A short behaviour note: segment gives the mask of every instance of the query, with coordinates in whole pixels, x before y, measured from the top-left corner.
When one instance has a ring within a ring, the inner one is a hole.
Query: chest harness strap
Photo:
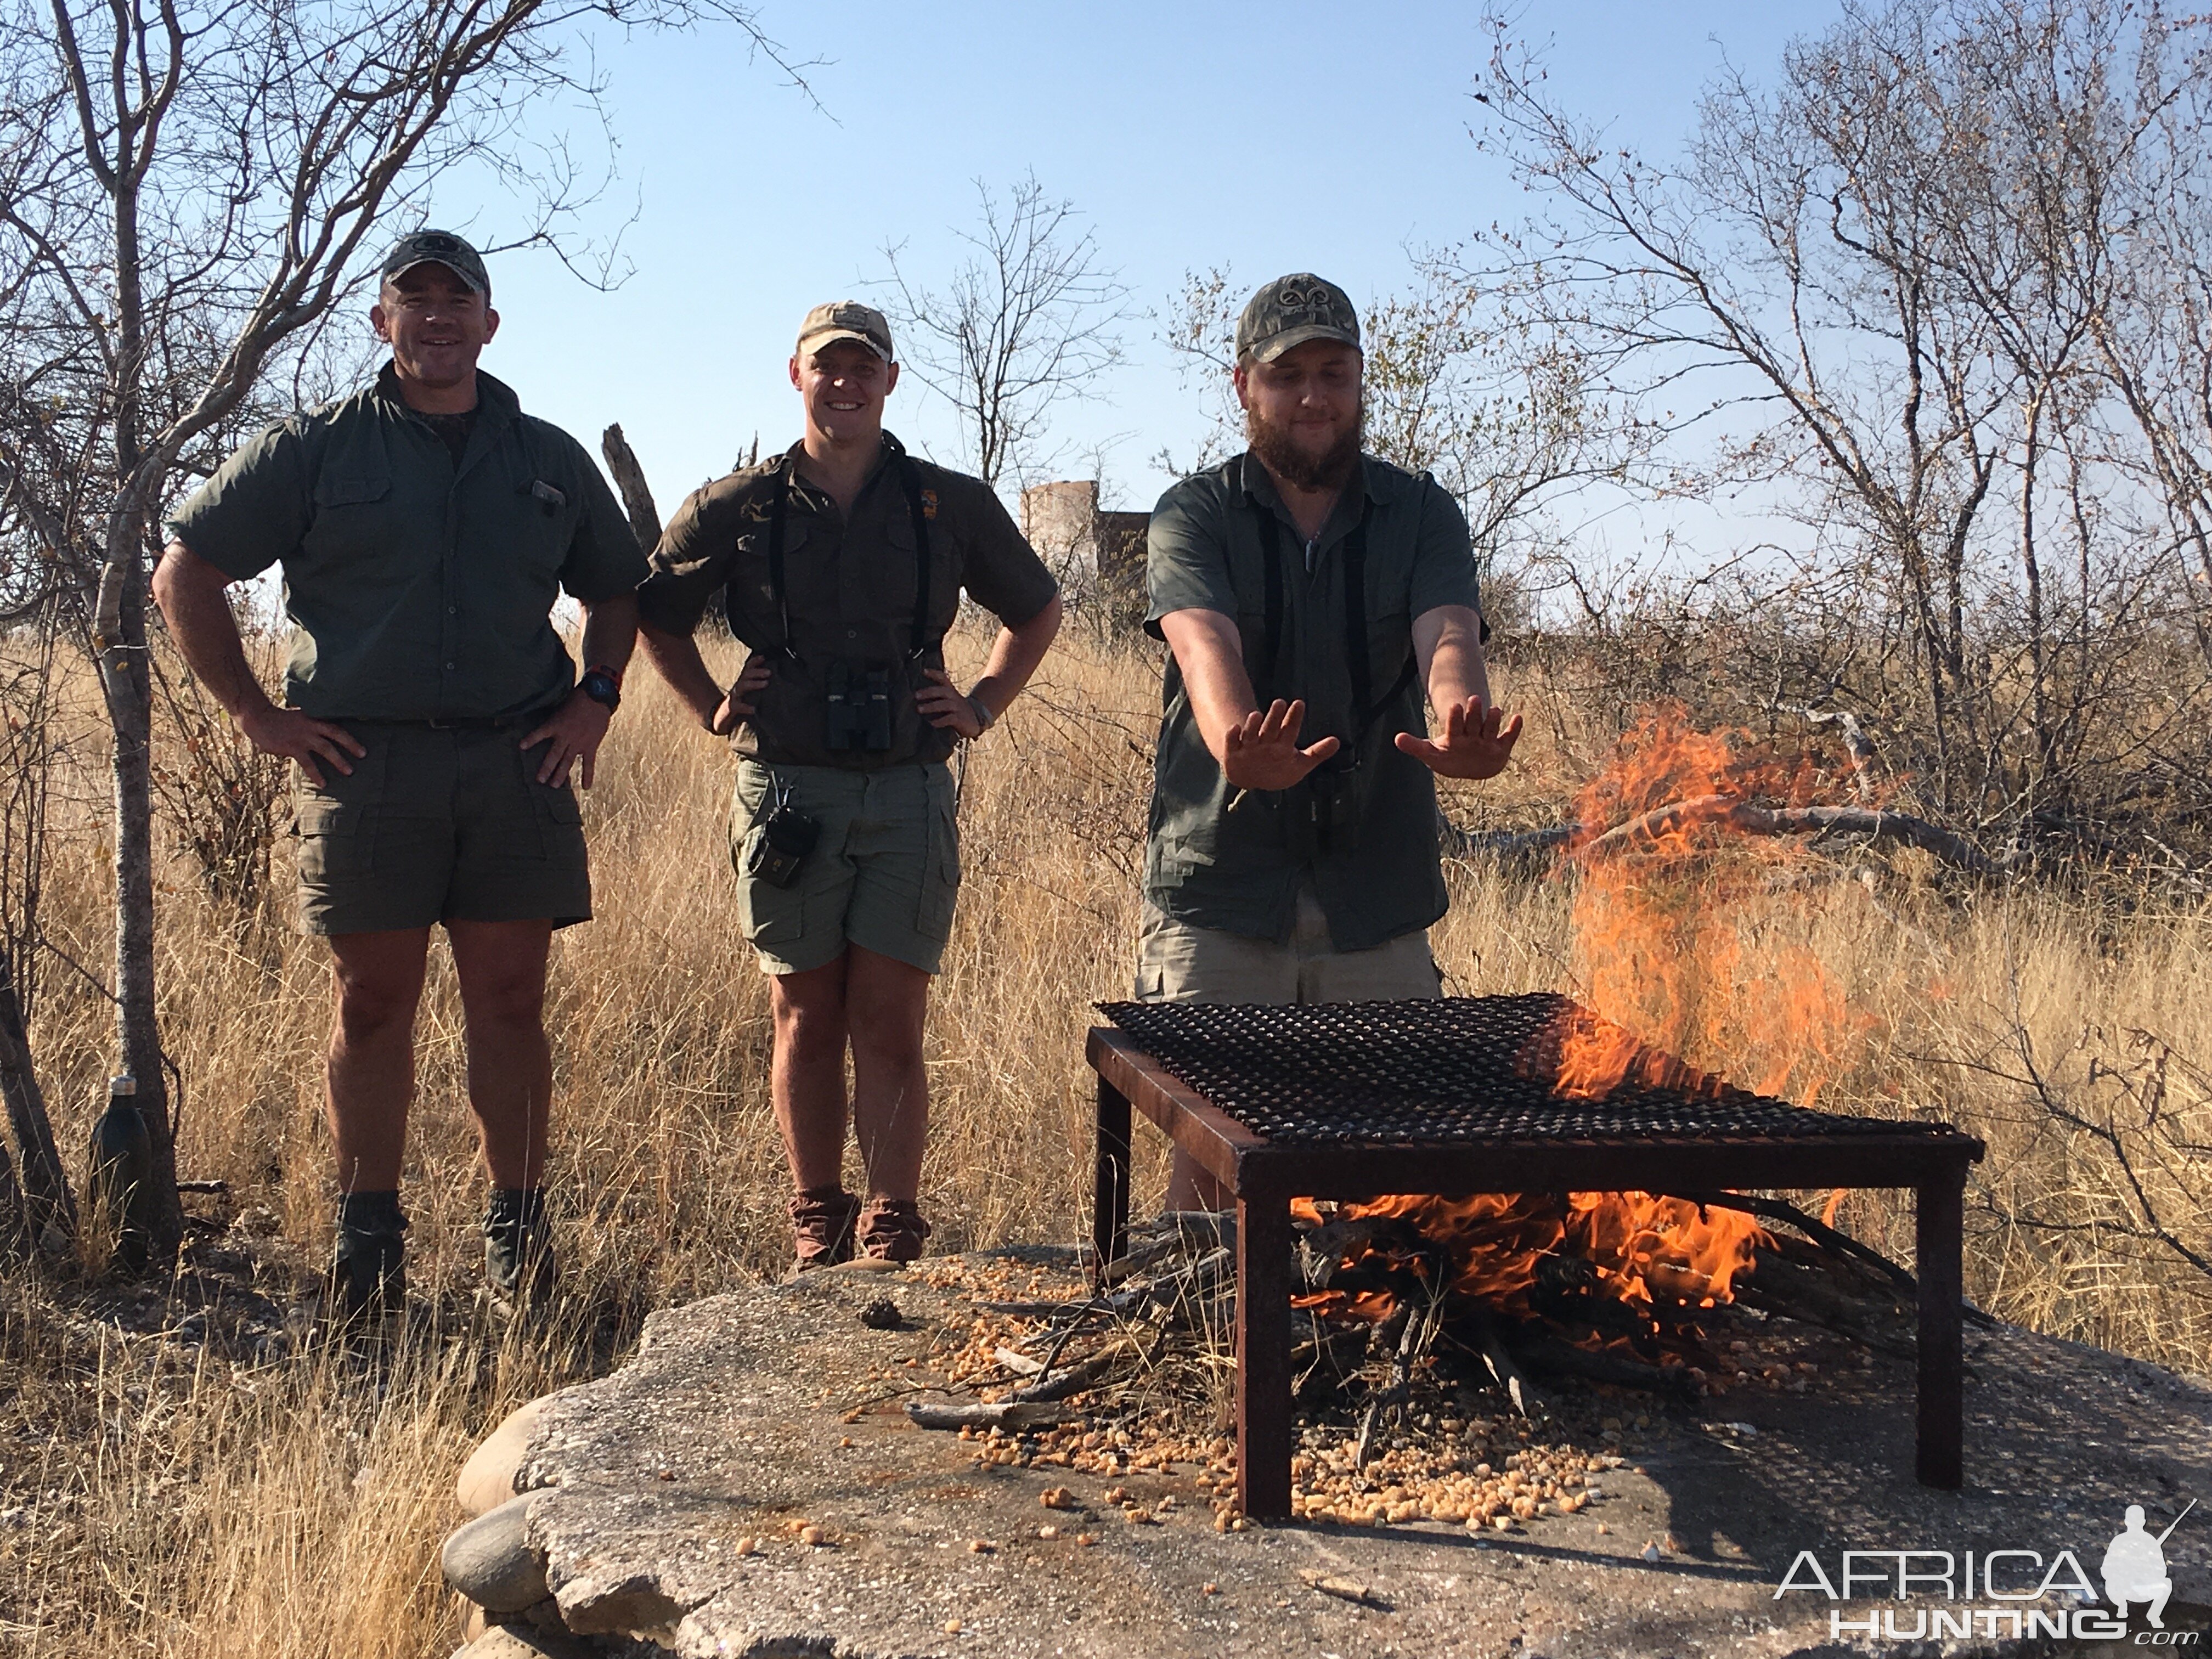
[[[933,560],[928,521],[919,468],[894,438],[885,436],[909,511],[916,550],[915,613],[911,625],[909,661],[918,661],[942,641],[943,631],[931,632],[929,623]],[[788,500],[795,464],[788,456],[778,470],[769,516],[768,559],[770,584],[782,629],[781,655],[797,661],[788,610],[786,578],[785,543]]]

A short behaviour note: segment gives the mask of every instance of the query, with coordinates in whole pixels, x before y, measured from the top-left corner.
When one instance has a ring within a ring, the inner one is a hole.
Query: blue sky
[[[509,253],[493,270],[503,331],[484,361],[537,411],[596,446],[606,422],[622,421],[667,513],[687,489],[726,469],[757,432],[765,448],[797,436],[797,409],[783,373],[798,319],[819,299],[867,293],[886,242],[904,242],[909,270],[934,279],[957,261],[956,229],[973,222],[978,177],[1001,189],[1026,172],[1080,209],[1142,310],[1164,308],[1187,270],[1226,263],[1247,288],[1284,270],[1311,268],[1343,283],[1360,302],[1404,283],[1409,246],[1443,244],[1524,210],[1510,181],[1469,137],[1472,88],[1486,51],[1474,7],[1418,3],[1043,4],[763,1],[760,24],[796,58],[823,59],[807,71],[818,110],[729,31],[621,44],[603,52],[622,179],[589,227],[607,232],[637,207],[623,247],[635,272],[614,293],[593,291],[544,252]],[[1551,38],[1552,83],[1572,106],[1609,120],[1620,141],[1668,152],[1692,122],[1700,87],[1726,56],[1763,75],[1790,35],[1825,26],[1838,9],[1823,1],[1793,5],[1569,3],[1530,12],[1523,33]],[[1187,453],[1203,426],[1149,319],[1127,327],[1128,363],[1054,422],[1072,459],[1111,440],[1105,470],[1127,506],[1147,507],[1167,480],[1151,463],[1162,447]],[[896,393],[888,422],[919,450],[948,456],[955,443],[950,416],[911,378]],[[435,211],[495,240],[511,209],[454,190]]]

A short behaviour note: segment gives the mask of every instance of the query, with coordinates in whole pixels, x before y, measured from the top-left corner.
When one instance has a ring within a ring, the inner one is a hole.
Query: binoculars
[[[1316,769],[1306,778],[1303,792],[1316,846],[1319,850],[1335,852],[1349,850],[1356,842],[1364,804],[1360,766],[1340,754]]]
[[[826,747],[831,750],[878,752],[890,750],[892,744],[892,669],[889,664],[839,661],[830,664],[828,678]]]

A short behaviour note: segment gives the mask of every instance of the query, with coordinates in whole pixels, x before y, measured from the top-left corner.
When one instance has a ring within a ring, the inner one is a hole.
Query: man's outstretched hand
[[[1265,712],[1255,710],[1228,730],[1222,771],[1228,783],[1239,790],[1279,791],[1295,785],[1337,751],[1340,741],[1332,735],[1303,749],[1297,741],[1306,708],[1303,699],[1287,703],[1277,699]]]
[[[1406,732],[1396,735],[1396,748],[1419,759],[1440,776],[1475,781],[1495,776],[1505,768],[1523,724],[1518,714],[1505,720],[1501,710],[1486,705],[1481,696],[1472,696],[1443,710],[1443,729],[1436,739]]]

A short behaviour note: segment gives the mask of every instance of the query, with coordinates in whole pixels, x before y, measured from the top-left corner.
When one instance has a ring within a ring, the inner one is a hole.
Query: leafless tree
[[[362,287],[390,222],[419,222],[434,185],[463,166],[510,193],[514,220],[493,243],[551,242],[599,186],[564,139],[531,125],[554,98],[594,110],[600,84],[578,50],[587,30],[659,29],[727,21],[773,55],[738,0],[7,0],[0,83],[0,605],[58,599],[98,665],[113,739],[117,1046],[153,1135],[161,1205],[156,1255],[172,1254],[181,1230],[154,971],[151,749],[155,673],[148,649],[146,580],[163,510],[251,424],[292,404],[337,305]]]
[[[1537,223],[1486,242],[1499,273],[1541,276],[1547,317],[1597,365],[1605,389],[1654,415],[1662,402],[1693,411],[1669,448],[1669,489],[1721,503],[1747,485],[1807,526],[1814,545],[1774,590],[1805,580],[1833,598],[1814,651],[1777,613],[1743,631],[1778,668],[1775,702],[1845,698],[1886,722],[1928,804],[2015,836],[2069,817],[2093,771],[2108,798],[2195,740],[2212,694],[2206,675],[2165,676],[2172,622],[2197,610],[2172,555],[2189,524],[2187,441],[2146,447],[2131,425],[2178,433],[2172,373],[2183,335],[2146,313],[2130,285],[2150,282],[2177,311],[2189,308],[2169,249],[2201,237],[2205,25],[2104,0],[1893,0],[1850,5],[1832,28],[1790,46],[1769,88],[1733,66],[1710,88],[1680,163],[1663,166],[1563,109],[1510,24],[1493,20],[1497,46],[1482,93],[1497,144],[1545,206]]]
[[[1103,263],[1097,241],[1070,201],[1049,198],[1034,176],[1024,176],[1001,198],[979,179],[980,226],[959,234],[971,252],[942,288],[931,287],[902,264],[904,244],[885,246],[887,307],[905,368],[951,404],[960,420],[968,465],[994,487],[1011,468],[1017,475],[1050,465],[1051,452],[1041,448],[1050,414],[1062,400],[1090,395],[1102,376],[1123,360],[1120,328],[1127,320],[1129,290]]]

